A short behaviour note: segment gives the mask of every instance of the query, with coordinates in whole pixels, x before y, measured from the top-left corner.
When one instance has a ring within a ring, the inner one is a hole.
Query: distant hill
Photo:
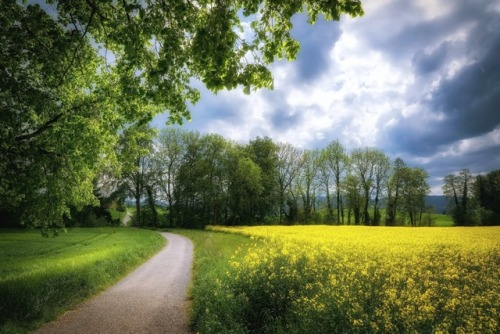
[[[446,210],[447,204],[447,200],[445,196],[439,195],[431,195],[426,197],[426,205],[428,206],[432,206],[434,209],[436,213],[442,213]]]

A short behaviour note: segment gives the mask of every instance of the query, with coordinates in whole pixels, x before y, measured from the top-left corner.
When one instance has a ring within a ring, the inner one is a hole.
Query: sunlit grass
[[[109,211],[113,220],[119,220],[121,222],[126,215],[127,213],[127,211],[121,211],[113,209],[110,209]]]
[[[63,311],[89,296],[104,289],[117,281],[132,269],[155,253],[165,244],[165,239],[155,232],[128,228],[75,228],[54,238],[45,238],[37,231],[0,231],[0,333],[23,332],[54,318]]]
[[[452,217],[450,215],[438,214],[433,214],[433,218],[435,221],[435,226],[446,227],[452,226],[454,225]]]

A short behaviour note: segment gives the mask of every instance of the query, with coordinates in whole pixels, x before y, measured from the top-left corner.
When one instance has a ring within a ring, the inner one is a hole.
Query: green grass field
[[[126,211],[119,211],[114,209],[110,209],[109,211],[111,215],[113,220],[119,219],[121,223],[126,214]]]
[[[447,227],[455,225],[454,224],[451,216],[442,214],[433,214],[433,219],[435,219],[435,226],[443,227]]]
[[[0,333],[22,333],[35,328],[45,322],[53,319],[67,309],[72,307],[86,298],[110,286],[162,248],[166,240],[157,233],[152,231],[128,228],[74,228],[54,238],[43,238],[39,231],[22,231],[0,230]]]

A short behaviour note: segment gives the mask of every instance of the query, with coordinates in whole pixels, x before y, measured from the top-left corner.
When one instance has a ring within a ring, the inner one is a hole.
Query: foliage
[[[115,149],[120,134],[129,126],[146,124],[159,112],[170,112],[170,121],[179,123],[190,118],[188,104],[198,102],[199,92],[195,87],[200,81],[213,92],[242,86],[245,92],[264,87],[272,89],[272,76],[267,66],[279,58],[294,59],[299,50],[299,44],[290,34],[293,14],[305,11],[310,23],[314,23],[319,14],[330,20],[339,20],[341,14],[356,16],[364,14],[359,0],[348,0],[334,3],[316,0],[288,1],[186,1],[144,1],[134,0],[114,1],[108,0],[38,1],[34,4],[27,1],[1,0],[0,25],[0,162],[0,210],[21,212],[23,223],[36,226],[61,225],[71,207],[81,208],[89,204],[97,204],[93,192],[94,180],[105,170],[119,170]]]
[[[499,328],[498,316],[499,302],[500,249],[498,243],[500,228],[422,228],[416,229],[377,227],[344,227],[311,226],[275,227],[263,226],[259,227],[212,227],[211,230],[241,234],[258,238],[258,242],[247,250],[245,257],[230,262],[230,269],[218,279],[218,284],[205,302],[204,322],[209,323],[221,317],[235,319],[222,328],[217,328],[218,332],[253,333],[369,333],[373,332],[394,333],[448,332],[461,333],[497,333]],[[217,305],[239,305],[229,314],[219,315]],[[207,329],[206,333],[216,333]]]
[[[467,169],[463,169],[456,175],[452,174],[448,175],[444,178],[443,192],[450,202],[452,215],[455,225],[462,226],[474,225],[474,221],[472,218],[472,201],[470,201],[472,192],[470,191],[473,185],[474,179],[469,170]]]
[[[253,213],[257,220],[263,221],[265,217],[269,216],[276,215],[277,197],[278,192],[277,175],[278,153],[279,149],[278,145],[273,142],[271,138],[267,137],[263,138],[258,137],[255,139],[250,141],[246,147],[250,159],[260,170],[260,182],[262,189],[259,195],[256,199],[254,206],[252,209]]]
[[[78,226],[79,227],[102,227],[107,226],[120,225],[120,218],[113,219],[112,215],[107,209],[102,206],[86,206],[80,210],[72,209],[71,218],[65,222],[65,226],[72,227]]]
[[[405,166],[391,169],[389,159],[382,151],[371,148],[354,150],[349,156],[340,142],[334,141],[325,148],[313,150],[300,150],[287,143],[276,144],[269,138],[257,138],[246,144],[236,143],[217,135],[186,131],[175,128],[168,128],[161,131],[152,153],[141,158],[145,163],[141,164],[141,187],[148,190],[146,198],[151,213],[150,218],[155,220],[156,198],[166,204],[168,227],[203,227],[208,224],[229,225],[275,224],[293,224],[301,221],[305,223],[351,224],[354,215],[354,224],[368,223],[378,225],[383,222],[384,206],[387,197],[392,216],[400,216],[389,225],[403,225],[408,222],[414,226],[422,224],[426,196],[429,191],[426,171]],[[361,163],[365,171],[360,173]],[[396,175],[399,180],[395,189]],[[135,193],[144,195],[144,191]]]
[[[500,224],[500,170],[496,170],[484,175],[478,175],[475,182],[473,192],[475,198],[478,206],[476,213],[477,215],[476,219],[483,225],[496,225]]]
[[[56,22],[37,5],[24,7],[17,1],[2,1],[0,17],[0,125],[0,209],[22,211],[22,220],[33,225],[56,224],[61,223],[63,215],[68,215],[70,205],[79,208],[88,204],[96,203],[93,193],[93,181],[97,171],[110,162],[102,158],[109,155],[115,141],[113,133],[117,128],[118,116],[107,102],[107,96],[114,96],[115,92],[110,84],[112,77],[102,77],[97,74],[102,65],[102,60],[84,37]]]
[[[288,143],[278,143],[277,164],[276,168],[277,168],[276,174],[278,191],[279,215],[279,223],[283,223],[285,217],[290,222],[296,221],[296,215],[293,206],[294,199],[293,197],[292,186],[299,174],[301,166],[301,151]],[[288,206],[288,210],[284,209]]]
[[[153,195],[151,189],[152,186],[151,163],[150,155],[153,150],[153,138],[156,134],[156,131],[147,125],[137,125],[128,127],[121,136],[118,148],[118,155],[122,161],[122,167],[120,180],[121,184],[118,188],[118,191],[123,190],[128,195],[134,197],[137,216],[133,224],[137,226],[142,226],[141,202],[144,196],[148,195],[148,199],[154,202]],[[156,217],[153,213],[152,217],[155,226],[156,221]],[[153,204],[151,210],[155,213],[155,208]]]
[[[165,244],[165,239],[153,231],[119,228],[106,228],[86,229],[71,228],[58,237],[49,239],[41,237],[39,231],[0,231],[0,301],[0,332],[26,331],[54,318],[91,295],[103,290],[121,278],[132,269],[151,256]]]
[[[457,174],[453,174],[447,175],[444,179],[443,191],[448,199],[451,213],[453,218],[454,224],[459,226],[476,225],[498,225],[500,221],[500,170],[492,171],[484,175],[480,174],[474,177],[468,169],[463,169]]]

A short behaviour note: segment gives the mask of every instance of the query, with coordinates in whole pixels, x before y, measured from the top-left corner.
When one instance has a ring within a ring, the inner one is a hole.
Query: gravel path
[[[127,210],[126,209],[126,213],[122,220],[121,225],[124,226],[128,226],[128,225],[132,218],[132,214]]]
[[[68,312],[55,321],[47,324],[35,333],[172,333],[179,334],[190,333],[188,325],[187,307],[188,303],[186,294],[188,285],[190,280],[193,246],[190,240],[184,237],[169,233],[161,233],[168,241],[167,246],[147,262],[116,285],[97,296],[81,304],[77,309]]]

